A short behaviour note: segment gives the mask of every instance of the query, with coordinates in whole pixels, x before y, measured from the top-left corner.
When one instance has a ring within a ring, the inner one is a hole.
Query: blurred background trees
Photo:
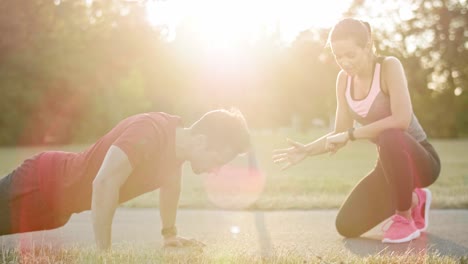
[[[313,126],[313,120],[322,120],[327,125],[335,110],[335,79],[338,69],[329,50],[325,46],[328,29],[312,28],[300,33],[290,45],[284,45],[275,32],[261,34],[255,42],[234,43],[243,52],[231,56],[221,53],[208,56],[207,46],[197,42],[189,18],[178,26],[175,38],[168,42],[168,28],[151,26],[146,19],[144,2],[103,0],[97,1],[17,0],[0,2],[0,145],[64,143],[93,141],[126,116],[143,111],[163,111],[182,116],[189,123],[202,113],[213,108],[234,106],[243,111],[253,129],[273,129],[291,125],[291,119],[299,120],[301,130]],[[380,1],[385,8],[375,9],[375,1],[355,0],[346,15],[375,18],[372,22],[377,53],[399,57],[405,67],[415,112],[430,136],[451,138],[468,135],[468,27],[467,2],[463,0],[406,0],[406,8],[402,9],[398,1]]]

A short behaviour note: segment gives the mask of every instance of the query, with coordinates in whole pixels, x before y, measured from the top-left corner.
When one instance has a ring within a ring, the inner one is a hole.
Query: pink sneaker
[[[391,219],[392,223],[388,229],[384,233],[382,243],[402,243],[410,241],[420,236],[420,231],[416,227],[413,220],[409,220],[402,216],[395,214]]]
[[[429,223],[429,211],[431,203],[432,197],[430,190],[426,188],[420,189],[421,188],[417,188],[413,191],[417,194],[418,198],[418,205],[413,208],[412,209],[411,214],[412,212],[412,217],[415,223],[415,226],[422,232],[426,231],[427,228]]]

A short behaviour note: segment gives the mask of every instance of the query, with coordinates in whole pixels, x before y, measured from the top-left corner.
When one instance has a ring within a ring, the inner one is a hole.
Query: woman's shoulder
[[[401,65],[401,61],[396,57],[394,56],[387,56],[383,57],[379,57],[379,59],[384,67],[388,66],[392,66]]]
[[[344,70],[340,70],[340,71],[337,76],[336,85],[337,90],[343,90],[345,89],[348,77],[348,76]]]
[[[340,71],[337,76],[337,82],[340,83],[345,83],[347,80],[349,76],[344,70],[340,70]]]
[[[383,76],[390,77],[404,73],[404,69],[402,64],[400,60],[396,57],[392,56],[388,56],[382,59],[382,69],[381,69]]]

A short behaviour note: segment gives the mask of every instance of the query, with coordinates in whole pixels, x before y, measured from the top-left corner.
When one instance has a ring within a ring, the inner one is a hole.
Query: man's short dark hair
[[[233,108],[232,110],[221,109],[210,111],[205,114],[190,127],[193,134],[202,134],[207,136],[208,144],[208,148],[219,150],[228,147],[237,153],[244,153],[248,151],[250,147],[250,137],[248,127],[244,117],[238,109]]]

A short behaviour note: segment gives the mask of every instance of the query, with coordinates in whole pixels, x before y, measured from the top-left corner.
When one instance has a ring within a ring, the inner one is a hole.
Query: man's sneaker
[[[401,215],[395,214],[391,219],[392,223],[388,229],[384,233],[382,243],[402,243],[410,241],[420,236],[420,231],[416,227],[413,220],[409,220]]]
[[[412,217],[415,223],[415,226],[422,232],[426,231],[427,228],[429,224],[429,211],[431,203],[432,197],[430,190],[426,188],[420,189],[421,188],[417,188],[413,191],[417,194],[418,198],[418,205],[417,205],[411,209]]]

